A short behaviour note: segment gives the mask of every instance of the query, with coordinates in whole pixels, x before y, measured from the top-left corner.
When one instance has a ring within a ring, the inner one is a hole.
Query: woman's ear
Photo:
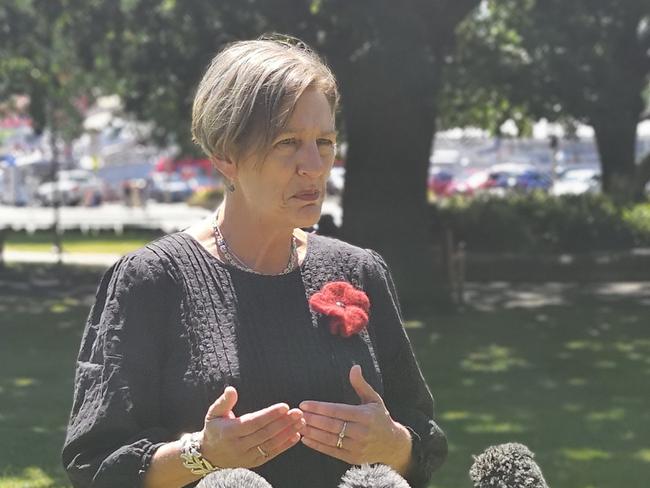
[[[236,179],[237,173],[237,168],[236,164],[228,159],[216,156],[212,156],[211,159],[217,170],[228,180],[232,182]]]

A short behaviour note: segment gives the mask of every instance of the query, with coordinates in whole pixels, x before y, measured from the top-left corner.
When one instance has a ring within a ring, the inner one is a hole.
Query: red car
[[[453,186],[454,176],[450,171],[442,170],[436,170],[430,174],[428,184],[429,190],[433,192],[437,196],[450,196],[449,189]]]

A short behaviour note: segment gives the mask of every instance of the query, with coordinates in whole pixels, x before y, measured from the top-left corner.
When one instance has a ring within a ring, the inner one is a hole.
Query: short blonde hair
[[[273,139],[285,128],[299,98],[306,89],[315,88],[325,95],[334,114],[338,106],[339,94],[334,75],[320,57],[301,41],[287,36],[279,37],[235,42],[228,45],[214,57],[200,83],[193,103],[192,120],[192,138],[210,158],[216,157],[237,163],[244,157],[255,155],[258,160],[262,160],[270,149]]]

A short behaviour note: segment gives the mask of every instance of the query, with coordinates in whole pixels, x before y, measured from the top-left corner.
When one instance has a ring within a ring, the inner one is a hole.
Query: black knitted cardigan
[[[330,238],[309,234],[307,256],[299,268],[285,275],[265,276],[243,271],[219,261],[188,233],[169,234],[120,259],[103,276],[87,321],[76,366],[74,400],[62,455],[63,463],[74,487],[139,487],[155,450],[162,444],[178,438],[182,433],[201,430],[207,408],[229,384],[237,388],[239,399],[233,411],[238,416],[282,401],[295,408],[305,399],[356,404],[360,401],[348,381],[351,365],[360,364],[366,380],[381,394],[392,417],[410,430],[413,438],[413,464],[407,479],[414,488],[425,487],[433,471],[446,459],[447,447],[445,436],[434,420],[434,401],[421,373],[404,330],[395,290],[386,262],[376,253]],[[298,444],[255,470],[277,488],[335,488],[350,465]],[[366,292],[371,304],[369,325],[359,334],[348,339],[330,334],[326,318],[309,309],[308,298],[330,281],[347,281]]]

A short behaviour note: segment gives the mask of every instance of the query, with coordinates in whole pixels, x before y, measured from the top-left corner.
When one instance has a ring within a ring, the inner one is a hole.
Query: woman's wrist
[[[206,430],[205,428],[200,431],[196,432],[195,435],[199,442],[201,447],[201,452],[202,456],[206,459],[212,464],[216,466],[220,466],[220,465],[216,458],[214,451],[219,447],[215,445],[215,440],[213,436],[206,436]]]
[[[182,449],[182,444],[180,439],[161,445],[155,452],[148,468],[145,473],[143,483],[144,488],[162,488],[181,487],[199,479],[200,476],[193,473],[183,465],[183,461],[181,457]]]
[[[391,467],[404,477],[411,470],[411,466],[413,441],[410,431],[400,423],[395,422],[397,431],[397,438],[396,443],[397,449],[395,449],[395,458]]]
[[[403,476],[407,475],[411,468],[412,454],[412,437],[410,431],[405,426],[395,421],[395,448],[393,451],[394,455],[390,462],[386,463],[393,468],[398,473]]]

